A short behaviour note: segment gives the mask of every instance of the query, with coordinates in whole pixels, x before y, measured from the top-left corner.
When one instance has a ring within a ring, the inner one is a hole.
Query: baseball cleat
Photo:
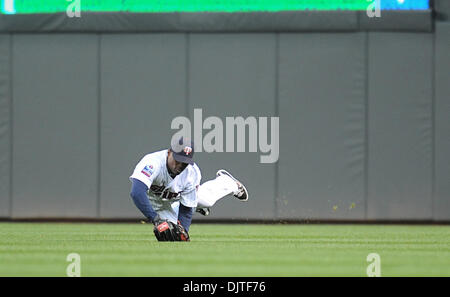
[[[196,211],[197,212],[203,215],[203,216],[207,216],[209,215],[211,211],[210,212],[210,208],[197,208]]]
[[[226,175],[233,179],[237,184],[238,186],[238,191],[233,194],[235,197],[241,201],[247,201],[248,199],[248,192],[242,182],[239,181],[230,174],[230,173],[223,169],[221,169],[217,171],[216,175],[218,176],[222,175]]]

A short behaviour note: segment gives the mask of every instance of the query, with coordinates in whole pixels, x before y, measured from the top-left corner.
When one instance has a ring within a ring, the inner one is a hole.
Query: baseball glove
[[[175,224],[167,220],[161,220],[155,223],[154,231],[155,237],[156,237],[158,241],[190,241],[189,234],[185,230],[180,224]]]

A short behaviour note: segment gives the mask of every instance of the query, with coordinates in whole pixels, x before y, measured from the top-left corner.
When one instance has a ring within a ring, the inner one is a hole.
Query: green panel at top
[[[270,12],[281,11],[316,10],[365,10],[377,1],[379,9],[398,9],[402,10],[417,9],[429,9],[429,0],[1,0],[1,13],[12,14],[49,13],[62,12],[66,11],[69,5],[74,5],[82,12],[137,12],[150,13],[173,12],[245,12],[266,11]]]
[[[81,12],[85,11],[102,12],[118,12],[122,11],[135,12],[237,12],[299,10],[336,10],[340,9],[345,10],[362,10],[366,9],[369,3],[365,0],[339,0],[335,1],[321,0],[78,0]],[[70,4],[76,2],[77,0],[68,1],[64,0],[3,0],[2,11],[14,13],[43,13],[64,12]]]

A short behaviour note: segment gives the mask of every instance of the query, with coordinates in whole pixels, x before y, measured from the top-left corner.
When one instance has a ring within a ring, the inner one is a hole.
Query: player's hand
[[[165,221],[159,217],[161,216],[157,215],[150,221],[152,222],[154,226],[156,226]]]

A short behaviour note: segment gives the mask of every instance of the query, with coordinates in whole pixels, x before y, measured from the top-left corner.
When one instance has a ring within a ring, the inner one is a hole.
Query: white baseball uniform
[[[178,219],[178,211],[180,202],[187,207],[197,207],[201,208],[213,206],[218,200],[230,194],[237,192],[238,187],[235,181],[228,176],[222,175],[200,185],[201,177],[201,173],[199,168],[195,163],[186,167],[180,174],[173,178],[169,174],[166,163],[167,162],[168,150],[167,149],[145,155],[136,166],[130,178],[136,179],[144,183],[149,189],[147,193],[151,204],[154,209],[162,219],[166,219],[176,223]]]

